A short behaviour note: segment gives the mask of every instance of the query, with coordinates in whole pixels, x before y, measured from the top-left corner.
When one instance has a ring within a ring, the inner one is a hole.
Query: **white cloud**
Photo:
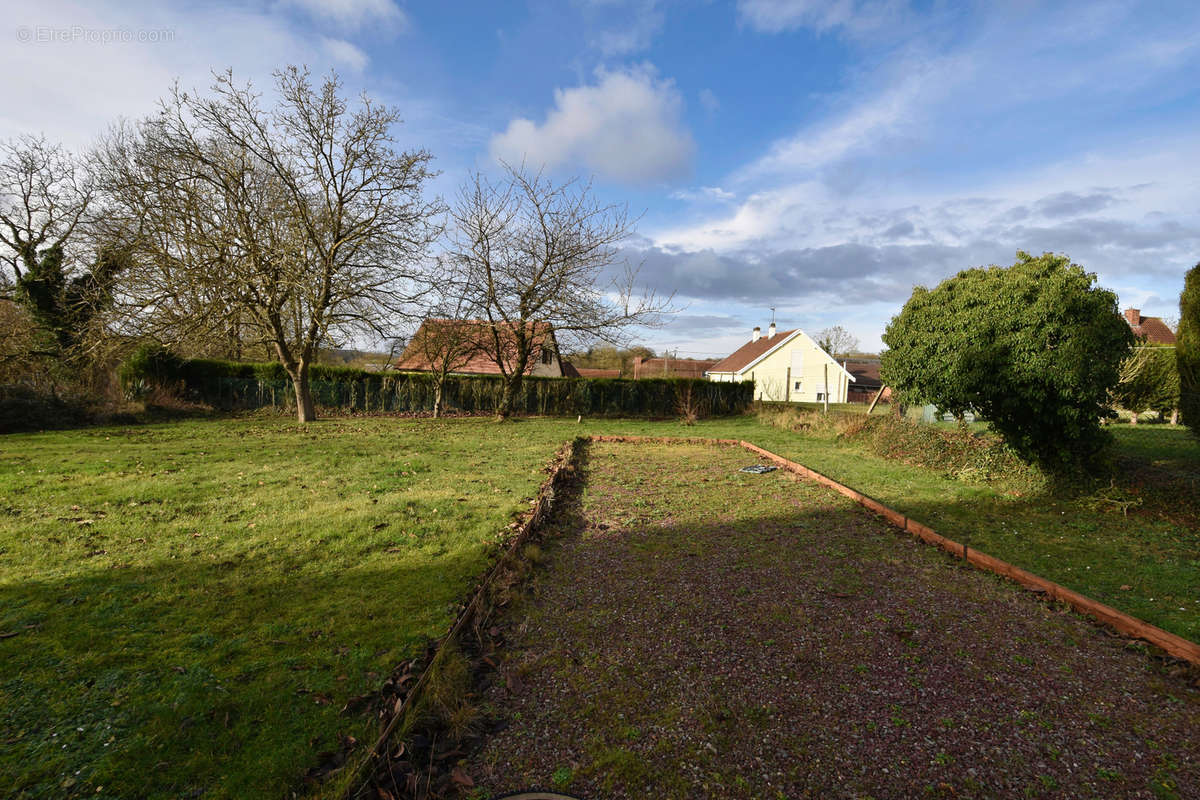
[[[902,13],[904,3],[883,0],[739,0],[737,4],[738,16],[742,23],[762,32],[778,33],[807,27],[822,32],[841,27],[852,33],[862,33],[883,28]]]
[[[382,25],[404,29],[408,24],[408,16],[391,0],[281,0],[281,5],[300,9],[315,18],[331,22],[348,29],[359,29],[369,24]]]
[[[699,100],[701,105],[710,116],[716,113],[720,107],[720,102],[715,93],[709,88],[700,89],[699,96]]]
[[[609,26],[593,38],[592,45],[604,56],[610,57],[627,55],[648,49],[656,36],[661,30],[665,21],[665,15],[660,6],[658,0],[632,0],[628,2],[611,2],[590,2],[593,11],[614,12],[630,15],[620,23]]]
[[[604,177],[632,183],[647,183],[688,173],[696,145],[681,121],[683,100],[672,80],[660,79],[652,67],[644,66],[624,71],[597,71],[597,84],[555,90],[555,104],[541,124],[523,118],[512,120],[505,131],[491,138],[490,151],[494,158],[546,167],[580,166]]]
[[[673,199],[688,201],[710,201],[727,202],[736,198],[735,194],[720,187],[703,186],[696,189],[682,189],[671,192],[669,196]]]
[[[213,71],[232,68],[237,82],[252,81],[256,88],[269,93],[274,83],[271,72],[290,63],[306,63],[318,79],[333,67],[348,72],[369,66],[366,54],[342,38],[324,37],[269,8],[257,11],[241,5],[139,5],[112,0],[80,0],[22,8],[7,18],[13,29],[23,26],[33,30],[129,31],[131,40],[115,42],[83,37],[68,41],[13,43],[0,49],[0,71],[19,78],[0,84],[0,138],[39,131],[75,150],[82,150],[119,117],[138,118],[151,113],[176,79],[184,89],[206,91],[213,83]],[[382,102],[402,103],[408,120],[425,119],[435,112],[411,97],[370,93]],[[365,86],[356,80],[347,83],[346,92],[352,95]],[[409,133],[412,124],[400,127],[400,136]],[[162,34],[139,39],[142,31]],[[429,145],[427,138],[416,144]]]
[[[366,67],[369,60],[365,52],[351,43],[342,39],[337,39],[322,37],[322,44],[325,51],[333,61],[348,67],[356,72],[362,72]]]

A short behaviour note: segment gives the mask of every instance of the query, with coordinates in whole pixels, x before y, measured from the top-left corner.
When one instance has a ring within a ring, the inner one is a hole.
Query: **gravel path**
[[[837,495],[779,472],[753,476],[736,471],[754,460],[740,449],[697,446],[591,445],[577,529],[553,545],[526,601],[513,607],[500,625],[507,640],[499,676],[485,698],[502,722],[465,767],[475,782],[474,797],[539,785],[586,798],[805,797],[1200,797],[1200,694],[1130,643],[908,538]]]

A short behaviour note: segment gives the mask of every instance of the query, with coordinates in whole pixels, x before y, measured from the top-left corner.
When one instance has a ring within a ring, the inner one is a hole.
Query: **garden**
[[[445,632],[542,483],[546,464],[562,441],[603,433],[742,439],[818,469],[957,539],[1191,640],[1200,639],[1200,568],[1192,504],[1145,489],[1146,476],[1195,487],[1200,450],[1183,430],[1144,425],[1119,430],[1119,458],[1140,466],[1125,483],[1073,492],[1037,486],[1027,475],[928,461],[929,446],[883,453],[871,432],[849,415],[780,425],[764,414],[705,420],[689,427],[676,421],[522,418],[511,420],[344,417],[302,426],[273,417],[245,417],[5,436],[0,452],[0,646],[8,669],[0,686],[4,742],[0,773],[5,794],[21,797],[272,797],[292,793],[318,795],[333,783],[304,780],[335,752],[360,753],[379,731],[377,694],[397,666],[419,657]],[[807,579],[844,582],[825,590],[844,593],[875,581],[877,568],[909,583],[948,568],[936,552],[896,538],[828,492],[770,475],[741,477],[736,471],[748,455],[697,458],[696,452],[650,447],[633,456],[613,449],[607,471],[587,473],[583,519],[626,547],[650,525],[694,532],[698,556],[713,557],[713,543],[724,540],[747,563],[711,587],[723,598],[756,597],[777,579],[762,572],[765,563],[795,557],[794,570],[817,564],[812,546],[843,568]],[[1198,700],[1187,673],[1120,638],[1107,638],[1089,623],[1036,604],[1008,585],[977,575],[942,599],[962,599],[979,590],[1019,609],[1032,641],[1010,655],[1028,658],[1057,636],[1054,655],[1008,664],[1044,676],[1095,661],[1093,646],[1141,691],[1171,694],[1183,720]],[[542,782],[564,767],[581,786],[631,785],[620,753],[607,761],[562,760]],[[1131,787],[1157,780],[1164,793],[1191,774],[1185,762],[1163,757],[1163,773],[1102,762]],[[673,539],[661,539],[662,553],[637,551],[672,575],[685,567]],[[578,565],[546,546],[552,557],[539,585]],[[752,778],[732,766],[719,769],[723,786]],[[973,652],[944,663],[992,669]],[[766,637],[795,652],[799,640],[786,630]],[[663,584],[662,602],[695,602],[692,598]],[[869,558],[848,544],[869,530]],[[741,630],[735,609],[722,599],[726,625]],[[940,578],[912,596],[939,598]],[[812,531],[826,530],[837,542],[814,545]],[[743,537],[769,536],[756,556]],[[479,745],[489,728],[467,726]],[[591,539],[566,536],[563,551]],[[1071,660],[1063,636],[1082,649]]]

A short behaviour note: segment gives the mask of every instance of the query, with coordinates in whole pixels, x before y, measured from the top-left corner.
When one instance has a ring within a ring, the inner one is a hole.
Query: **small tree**
[[[1200,262],[1186,274],[1184,288],[1180,297],[1180,315],[1175,353],[1180,389],[1180,399],[1179,404],[1182,420],[1196,436],[1200,436]]]
[[[1099,422],[1109,411],[1109,393],[1119,380],[1119,366],[1134,342],[1133,334],[1118,312],[1115,293],[1094,286],[1095,277],[1064,256],[1047,253],[1037,257],[1019,251],[1014,266],[969,269],[929,290],[918,286],[900,313],[892,319],[882,339],[890,348],[882,355],[881,376],[905,404],[932,403],[957,415],[970,410],[982,415],[1022,457],[1054,473],[1089,463],[1106,441]]]
[[[859,347],[859,340],[842,326],[838,325],[822,330],[816,340],[818,345],[830,355],[835,357],[848,355]]]
[[[624,343],[624,333],[631,325],[653,325],[667,306],[650,292],[635,296],[635,272],[620,260],[618,246],[632,234],[632,224],[623,208],[596,202],[589,186],[573,180],[559,185],[521,168],[504,165],[506,177],[496,184],[477,172],[464,184],[452,214],[454,226],[453,256],[461,274],[471,276],[473,309],[487,321],[488,350],[505,380],[497,416],[506,417],[536,352],[544,345],[550,328],[560,337],[605,341],[618,346]]]
[[[175,344],[198,332],[224,334],[235,319],[241,335],[270,346],[294,383],[298,420],[305,422],[316,418],[308,373],[320,347],[356,334],[383,338],[399,318],[415,313],[413,303],[425,292],[424,256],[439,230],[440,205],[422,200],[431,155],[424,151],[397,151],[393,132],[399,113],[363,98],[355,106],[344,98],[336,74],[314,87],[306,71],[292,67],[276,73],[277,103],[266,109],[252,87],[235,85],[230,72],[218,76],[209,96],[185,93],[176,87],[161,104],[160,112],[135,127],[115,130],[98,156],[124,231],[141,262],[123,287],[132,302],[130,319],[159,341]]]
[[[1180,386],[1174,349],[1169,346],[1142,345],[1135,348],[1121,364],[1119,384],[1113,390],[1114,401],[1121,407],[1132,413],[1131,423],[1137,424],[1138,415],[1145,411],[1156,411],[1161,415],[1178,409],[1180,394]]]

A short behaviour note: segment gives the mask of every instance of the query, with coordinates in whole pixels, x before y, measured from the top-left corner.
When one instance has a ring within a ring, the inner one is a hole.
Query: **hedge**
[[[753,400],[753,383],[717,383],[701,379],[663,378],[633,380],[613,379],[526,377],[514,405],[515,414],[562,416],[570,415],[668,417],[681,415],[684,398],[690,398],[690,406],[702,415],[727,415],[745,412]],[[284,412],[295,407],[293,384],[280,363],[231,362],[199,359],[181,360],[164,350],[140,349],[124,366],[119,377],[128,395],[141,396],[154,385],[180,388],[186,399],[201,402],[221,410],[247,410],[271,407]],[[428,373],[370,372],[352,368],[315,365],[310,368],[310,386],[316,406],[341,411],[419,413],[432,411],[435,391],[434,379]],[[443,390],[443,406],[450,413],[494,413],[503,392],[503,378],[497,375],[450,375]]]

